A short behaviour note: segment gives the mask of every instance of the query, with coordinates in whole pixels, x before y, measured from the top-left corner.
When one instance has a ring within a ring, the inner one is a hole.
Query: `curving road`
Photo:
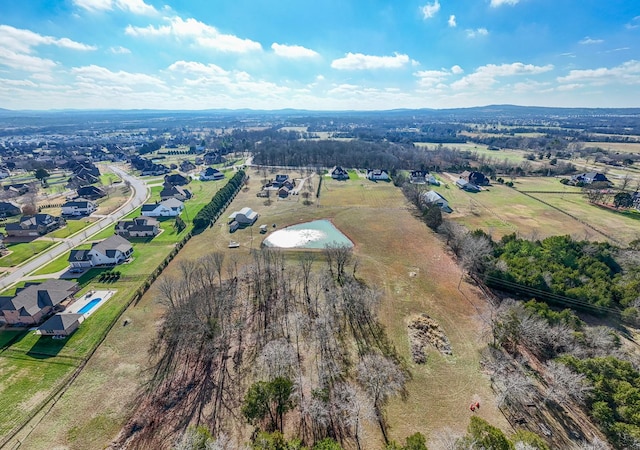
[[[129,183],[132,190],[132,194],[125,204],[108,216],[104,217],[89,227],[83,230],[75,235],[65,239],[66,242],[55,246],[45,251],[35,258],[30,260],[19,266],[10,274],[0,280],[0,290],[3,290],[19,281],[28,274],[40,268],[67,251],[79,245],[90,237],[94,235],[132,211],[141,205],[147,200],[149,193],[145,183],[141,180],[130,175],[121,169],[115,166],[108,167],[123,180]]]

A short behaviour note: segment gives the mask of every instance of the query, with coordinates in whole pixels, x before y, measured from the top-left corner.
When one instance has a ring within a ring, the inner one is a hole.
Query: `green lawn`
[[[5,243],[11,253],[1,258],[0,259],[0,267],[12,267],[20,264],[54,245],[58,244],[58,242],[47,240],[37,240],[27,243]]]
[[[107,172],[105,173],[101,173],[100,177],[100,181],[103,186],[108,186],[115,183],[121,182],[121,180],[119,176],[112,172]]]
[[[49,263],[39,269],[32,274],[37,275],[43,275],[47,274],[56,273],[68,267],[69,266],[68,259],[71,251],[67,251]]]
[[[77,280],[83,292],[92,289],[116,289],[116,294],[97,310],[67,339],[59,340],[36,335],[31,332],[0,331],[0,349],[4,345],[11,343],[0,355],[0,409],[4,414],[0,415],[0,439],[23,420],[33,409],[38,407],[78,366],[100,340],[107,326],[120,312],[131,297],[142,285],[152,271],[173,249],[175,244],[188,233],[188,228],[178,235],[173,228],[174,219],[160,220],[163,232],[151,241],[137,240],[132,241],[134,250],[132,262],[110,269],[92,269],[82,274]],[[197,210],[210,201],[216,191],[223,186],[225,182],[193,182],[188,187],[195,195],[188,203],[183,219],[193,218]],[[17,244],[11,248],[19,250],[12,255],[15,262],[22,253],[25,258],[50,246],[53,242],[35,241],[30,244]],[[36,272],[42,274],[52,273],[66,268],[69,251]],[[107,270],[118,270],[122,277],[116,282],[98,282],[100,274]],[[114,225],[95,236],[99,239],[112,235]],[[137,209],[127,217],[137,217],[141,210]],[[91,244],[85,244],[79,248],[89,248]],[[15,287],[11,291],[3,295],[13,295]],[[6,256],[0,262],[7,261]]]
[[[93,219],[81,219],[79,220],[67,220],[67,223],[65,227],[56,230],[46,235],[47,237],[58,238],[65,238],[70,236],[90,226],[94,221]]]

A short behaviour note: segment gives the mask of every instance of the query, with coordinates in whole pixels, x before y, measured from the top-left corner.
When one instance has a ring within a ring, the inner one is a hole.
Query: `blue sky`
[[[596,107],[640,107],[640,0],[290,0],[0,0],[0,109],[124,109],[295,108],[325,110],[464,107],[506,103],[518,105]]]

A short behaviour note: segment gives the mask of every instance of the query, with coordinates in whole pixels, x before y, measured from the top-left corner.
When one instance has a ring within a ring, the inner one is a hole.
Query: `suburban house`
[[[414,184],[424,184],[428,181],[426,181],[426,176],[430,174],[426,171],[419,170],[415,170],[410,172],[410,182]]]
[[[386,170],[376,169],[370,170],[372,169],[368,169],[366,177],[370,180],[381,180],[386,181],[390,180],[390,176]]]
[[[463,179],[469,183],[476,186],[482,186],[489,185],[490,181],[485,175],[480,172],[474,171],[464,171],[459,177]]]
[[[101,265],[114,265],[123,263],[133,252],[133,248],[130,242],[126,239],[118,235],[114,235],[98,243],[94,243],[90,250],[72,250],[68,259],[71,268],[83,269]]]
[[[200,174],[200,180],[202,181],[221,180],[225,178],[225,174],[220,171],[216,169],[211,167],[207,167],[207,168],[203,170]]]
[[[278,192],[278,196],[281,198],[287,198],[290,194],[292,189],[290,187],[286,186],[283,186],[279,188]]]
[[[176,217],[184,210],[184,202],[174,198],[169,198],[158,203],[150,204],[143,204],[141,212],[142,216],[155,217]]]
[[[243,207],[240,211],[236,211],[232,213],[229,217],[229,223],[237,222],[240,226],[252,225],[256,221],[259,216],[255,211],[248,207]]]
[[[82,186],[76,190],[78,197],[91,200],[96,200],[106,196],[106,193],[100,188],[96,186],[89,185],[87,186]]]
[[[338,180],[344,180],[349,179],[349,175],[347,171],[341,167],[340,166],[336,166],[330,170],[329,173],[331,177],[332,178]]]
[[[455,183],[457,187],[466,191],[471,192],[479,192],[481,188],[474,184],[469,182],[463,178],[459,178]]]
[[[640,192],[635,192],[632,196],[633,200],[633,204],[636,209],[640,210]]]
[[[206,153],[205,153],[203,157],[204,162],[209,165],[214,164],[220,164],[226,161],[226,158],[222,155],[220,151],[211,151]]]
[[[164,177],[165,183],[171,184],[175,186],[183,186],[188,184],[189,183],[189,179],[184,176],[180,174],[169,174],[171,175],[167,175]]]
[[[22,183],[15,183],[13,184],[4,185],[3,187],[5,191],[10,191],[17,195],[23,195],[30,191],[30,187],[28,184]]]
[[[170,198],[174,198],[184,202],[192,197],[192,195],[190,191],[178,185],[173,185],[165,182],[162,191],[160,192],[160,196],[161,200],[166,200]]]
[[[422,198],[425,203],[430,204],[436,205],[443,211],[450,213],[453,212],[448,203],[448,202],[442,195],[435,191],[428,191],[422,194]]]
[[[10,170],[4,167],[0,167],[0,179],[3,179],[8,177],[11,175]]]
[[[181,162],[179,167],[181,171],[186,173],[195,169],[196,169],[196,167],[194,163],[188,160],[185,160]]]
[[[52,316],[39,327],[37,331],[39,335],[52,336],[68,336],[76,330],[79,326],[84,317],[82,314],[72,313],[59,313]]]
[[[155,218],[141,216],[131,220],[126,220],[118,221],[115,228],[115,234],[126,238],[139,237],[152,237],[157,235],[160,230],[159,223]]]
[[[10,201],[0,201],[0,217],[6,217],[18,215],[21,213],[21,207],[17,203]]]
[[[157,176],[165,174],[169,172],[169,168],[162,164],[158,164],[149,162],[150,164],[144,166],[141,170],[141,176]]]
[[[611,183],[609,179],[602,173],[596,172],[591,172],[587,173],[583,173],[572,176],[570,183],[576,185],[574,184],[579,184],[588,185],[596,182],[607,183]]]
[[[89,215],[97,209],[96,205],[92,201],[84,199],[79,198],[74,200],[69,201],[62,205],[62,216],[78,216]]]
[[[46,234],[64,225],[65,221],[60,217],[55,217],[48,214],[38,214],[31,216],[23,216],[20,221],[6,224],[5,228],[7,236],[22,237],[35,237]]]
[[[28,285],[21,289],[17,289],[15,297],[0,297],[0,317],[8,324],[12,324],[35,325],[48,315],[61,303],[66,300],[71,298],[79,289],[78,284],[74,282],[63,280],[52,279],[42,283]]]

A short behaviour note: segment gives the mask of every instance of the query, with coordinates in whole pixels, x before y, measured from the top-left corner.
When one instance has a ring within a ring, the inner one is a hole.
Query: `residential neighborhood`
[[[114,235],[100,242],[92,244],[90,249],[82,249],[72,250],[68,258],[69,266],[73,269],[85,269],[98,266],[111,266],[124,263],[133,254],[133,248],[130,242],[120,235]]]

